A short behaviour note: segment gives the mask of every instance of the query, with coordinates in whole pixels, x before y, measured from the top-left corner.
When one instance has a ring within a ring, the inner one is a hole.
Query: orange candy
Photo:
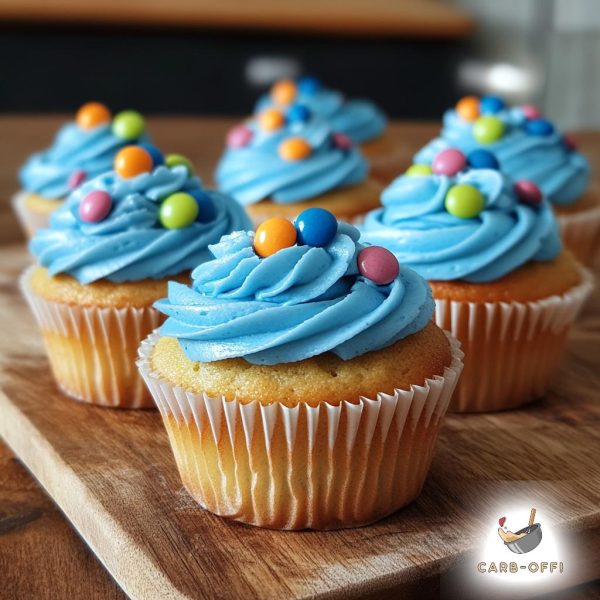
[[[285,106],[293,102],[297,94],[297,87],[294,81],[288,80],[282,80],[274,84],[271,90],[271,98],[277,105]]]
[[[119,151],[115,157],[114,166],[115,171],[124,179],[132,178],[142,173],[149,172],[153,169],[153,161],[149,152],[138,146],[127,146]]]
[[[480,101],[478,97],[474,96],[464,96],[456,105],[456,110],[461,118],[467,121],[474,121],[480,116]]]
[[[297,233],[293,224],[284,218],[274,217],[264,222],[257,228],[254,241],[254,249],[257,254],[262,257],[267,257],[272,255],[282,249],[293,246],[296,242]]]
[[[279,156],[283,159],[289,161],[298,161],[307,158],[311,153],[312,149],[309,143],[305,139],[298,137],[290,137],[281,143],[278,148]]]
[[[273,131],[278,129],[282,127],[285,122],[285,118],[283,114],[280,110],[273,108],[264,110],[258,117],[258,120],[261,128],[267,131]]]
[[[112,117],[111,113],[105,105],[98,102],[88,102],[80,107],[76,115],[76,122],[81,129],[91,129],[99,125],[109,122]]]

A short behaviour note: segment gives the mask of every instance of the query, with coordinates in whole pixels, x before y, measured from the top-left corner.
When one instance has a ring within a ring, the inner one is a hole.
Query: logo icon
[[[542,539],[542,534],[541,523],[535,523],[536,508],[532,508],[530,514],[529,522],[527,526],[514,533],[505,526],[506,517],[500,517],[499,522],[498,534],[504,544],[511,552],[519,554],[525,554],[535,549],[540,543]]]

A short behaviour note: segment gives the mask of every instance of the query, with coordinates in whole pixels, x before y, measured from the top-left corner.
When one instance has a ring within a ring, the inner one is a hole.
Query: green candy
[[[170,154],[165,157],[165,165],[170,168],[180,165],[184,166],[188,169],[188,173],[192,175],[194,168],[190,160],[184,156],[179,154]]]
[[[112,131],[115,136],[125,140],[135,140],[142,136],[145,130],[145,121],[141,114],[132,110],[128,110],[118,113],[114,118],[112,124]]]
[[[492,116],[481,116],[475,122],[473,128],[473,136],[479,143],[486,144],[492,143],[502,138],[504,131],[504,123],[499,118]]]
[[[414,164],[406,170],[405,175],[410,176],[425,176],[432,175],[433,172],[431,166],[423,164]]]
[[[170,195],[162,202],[159,213],[159,218],[162,225],[167,229],[180,229],[188,226],[194,222],[198,216],[199,210],[198,204],[193,196],[184,192],[179,192]]]
[[[481,192],[474,186],[467,184],[458,184],[450,188],[446,194],[445,203],[446,210],[455,217],[466,219],[477,217],[483,210],[485,206],[485,201]]]

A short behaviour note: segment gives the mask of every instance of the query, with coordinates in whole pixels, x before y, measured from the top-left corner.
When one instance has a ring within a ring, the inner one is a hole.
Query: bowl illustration
[[[507,547],[513,552],[519,554],[524,554],[529,552],[536,548],[540,543],[542,539],[542,531],[540,523],[536,523],[526,527],[516,532],[516,535],[527,534],[524,536],[517,540],[510,542],[504,542]]]

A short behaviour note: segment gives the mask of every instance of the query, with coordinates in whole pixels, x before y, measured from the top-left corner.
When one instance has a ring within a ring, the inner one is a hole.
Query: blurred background
[[[367,97],[379,103],[392,118],[436,119],[464,93],[497,93],[513,101],[538,103],[549,116],[568,128],[600,126],[600,79],[595,75],[600,58],[600,3],[596,0],[315,0],[289,1],[271,0],[0,0],[0,112],[72,112],[88,99],[96,99],[116,110],[131,107],[148,114],[182,114],[241,115],[249,113],[258,94],[277,78],[305,73],[317,75],[328,85],[356,97]]]

